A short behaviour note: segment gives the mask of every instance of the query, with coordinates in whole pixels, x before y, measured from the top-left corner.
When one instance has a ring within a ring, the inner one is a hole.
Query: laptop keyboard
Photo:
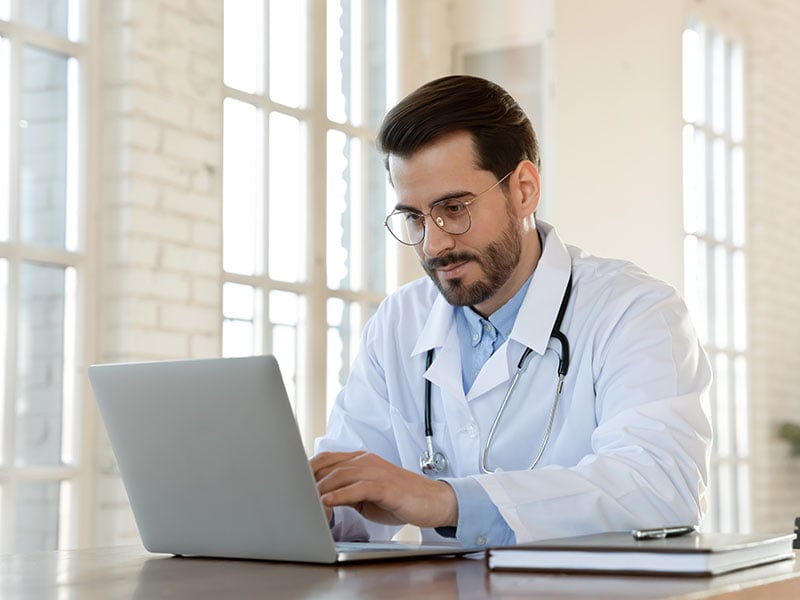
[[[432,549],[440,549],[444,544],[433,544],[429,545],[421,544],[410,544],[399,542],[336,542],[336,549],[340,552],[354,552],[377,551],[402,551]],[[455,543],[453,547],[459,547]]]

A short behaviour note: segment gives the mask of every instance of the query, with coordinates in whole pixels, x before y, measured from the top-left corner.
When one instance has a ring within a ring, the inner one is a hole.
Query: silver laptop
[[[89,375],[145,549],[151,552],[220,557],[325,563],[436,555],[462,554],[472,551],[457,544],[334,543],[276,360],[271,356],[97,365],[89,367]]]

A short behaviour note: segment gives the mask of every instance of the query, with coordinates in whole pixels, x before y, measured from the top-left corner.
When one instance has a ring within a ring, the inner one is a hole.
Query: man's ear
[[[519,218],[523,218],[534,214],[538,206],[540,198],[540,181],[539,172],[535,165],[529,160],[523,160],[518,165],[512,178],[516,185],[516,189],[512,189],[512,196],[516,213]]]

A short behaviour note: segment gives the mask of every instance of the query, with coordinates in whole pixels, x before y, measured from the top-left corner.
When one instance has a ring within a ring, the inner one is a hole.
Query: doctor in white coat
[[[456,537],[463,545],[483,546],[638,527],[699,524],[704,514],[711,432],[707,395],[712,373],[678,292],[628,262],[598,258],[563,242],[552,226],[534,218],[540,195],[538,142],[528,117],[502,88],[483,79],[451,75],[421,86],[387,114],[378,136],[398,203],[386,222],[390,234],[415,250],[428,277],[407,284],[387,298],[367,325],[347,383],[339,395],[311,465],[337,539],[388,539],[406,522],[421,527],[424,540]]]

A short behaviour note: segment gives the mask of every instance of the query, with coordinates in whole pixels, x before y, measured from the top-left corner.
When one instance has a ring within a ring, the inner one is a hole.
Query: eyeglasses
[[[472,222],[469,206],[499,185],[513,173],[513,169],[487,189],[468,200],[444,199],[432,205],[430,211],[426,213],[405,209],[395,210],[386,217],[384,224],[394,238],[404,245],[414,246],[420,244],[423,240],[425,235],[426,217],[430,216],[433,223],[441,230],[452,235],[461,235],[469,231]]]

